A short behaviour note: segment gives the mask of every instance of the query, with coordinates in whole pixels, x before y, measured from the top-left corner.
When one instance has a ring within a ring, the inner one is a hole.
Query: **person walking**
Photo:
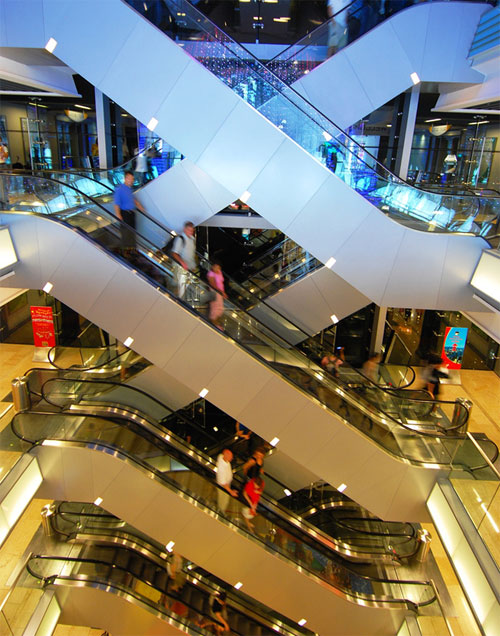
[[[224,513],[226,513],[231,497],[238,497],[238,491],[231,488],[233,476],[233,472],[231,463],[234,455],[230,449],[225,448],[217,457],[216,468],[216,482],[219,487],[217,491],[217,504],[219,509]]]
[[[210,270],[207,275],[208,282],[213,291],[215,298],[209,302],[209,319],[215,326],[223,331],[222,318],[224,314],[224,301],[227,297],[224,287],[224,278],[221,267],[219,263],[213,263]]]
[[[135,250],[136,246],[135,228],[136,226],[136,216],[135,209],[137,208],[144,213],[144,208],[134,195],[132,188],[134,181],[134,174],[129,171],[125,172],[124,183],[117,187],[114,194],[114,206],[116,217],[122,221],[121,228],[121,245],[124,255],[128,255]]]
[[[184,298],[189,281],[189,272],[195,270],[197,265],[196,254],[196,248],[195,229],[194,225],[190,220],[184,223],[183,232],[174,239],[171,251],[172,258],[181,266],[177,268],[176,277],[178,298]]]
[[[252,522],[257,513],[257,506],[264,489],[264,481],[261,476],[256,476],[249,480],[245,486],[243,492],[243,496],[249,506],[243,509],[242,514],[249,529],[254,531],[254,526]]]

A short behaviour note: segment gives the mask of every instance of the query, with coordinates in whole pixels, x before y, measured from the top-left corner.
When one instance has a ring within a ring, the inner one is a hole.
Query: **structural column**
[[[376,306],[373,320],[372,331],[370,346],[370,354],[381,352],[382,348],[387,312],[387,307],[382,307]]]
[[[416,120],[420,91],[420,83],[412,87],[411,91],[405,94],[405,98],[401,125],[399,135],[399,141],[396,159],[395,172],[403,179],[407,178],[408,171]]]
[[[112,166],[112,147],[110,117],[110,111],[109,98],[100,91],[99,89],[95,88],[96,121],[97,129],[97,134],[99,153],[99,168],[107,168]]]

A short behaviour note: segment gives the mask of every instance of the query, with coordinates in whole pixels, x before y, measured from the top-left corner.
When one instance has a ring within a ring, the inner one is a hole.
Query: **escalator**
[[[232,301],[226,301],[223,333],[207,321],[207,285],[192,274],[185,298],[177,298],[178,265],[167,258],[157,257],[159,246],[136,233],[137,249],[126,261],[120,251],[120,222],[90,200],[47,217],[30,214],[1,214],[2,222],[8,223],[20,261],[15,275],[4,282],[28,288],[41,288],[50,280],[55,296],[124,342],[132,337],[134,350],[198,394],[205,387],[211,402],[270,442],[277,437],[281,451],[331,484],[348,483],[348,495],[382,518],[417,519],[423,510],[424,494],[438,476],[452,466],[469,471],[468,437],[452,433],[466,427],[469,407],[461,403],[439,403],[444,418],[437,424],[427,417],[429,400],[408,400],[404,393],[384,391],[358,373],[340,384],[323,369]],[[361,473],[373,469],[383,480],[384,470],[415,486],[396,496],[400,486],[396,478],[375,496],[376,480],[368,489]],[[278,315],[275,320],[287,334],[297,329]],[[357,449],[356,457],[346,457],[342,449],[353,444]]]
[[[309,630],[294,624],[278,614],[263,606],[179,556],[176,561],[179,568],[174,578],[169,577],[166,564],[173,561],[173,556],[160,545],[120,520],[91,504],[60,502],[50,517],[50,526],[57,543],[48,542],[42,554],[32,556],[26,566],[31,575],[41,580],[50,588],[64,586],[71,596],[76,587],[98,588],[105,585],[107,593],[122,595],[129,603],[138,603],[162,620],[166,618],[170,624],[179,623],[180,631],[185,631],[189,628],[200,634],[212,633],[214,618],[210,611],[211,599],[222,592],[227,593],[226,618],[231,634],[245,636],[252,634],[257,636],[279,632],[288,635],[310,634]],[[131,632],[123,624],[118,631],[116,623],[113,630],[123,635]],[[110,606],[110,618],[114,622],[120,619]],[[92,627],[92,615],[86,615],[87,625]],[[64,555],[65,546],[75,546]],[[100,597],[98,601],[106,606],[106,600]],[[105,628],[112,630],[109,622]]]
[[[370,10],[377,15],[365,16],[362,32],[355,33],[347,27],[349,34],[333,51],[328,52],[332,21],[324,23],[287,48],[267,63],[268,68],[307,99],[321,112],[341,128],[346,129],[413,86],[411,74],[416,71],[421,82],[438,82],[453,86],[482,84],[485,76],[470,67],[469,48],[481,15],[491,5],[466,2],[419,2],[396,13],[390,3],[388,10],[392,13],[384,22],[376,24],[381,16],[366,4],[356,12],[350,6],[337,13],[337,20],[345,24],[363,17],[358,13]],[[335,100],[325,86],[342,86],[344,90],[335,90]],[[450,54],[444,58],[440,53],[445,40]],[[372,57],[375,49],[378,56]],[[396,58],[400,64],[393,63]]]
[[[362,567],[374,570],[374,566],[348,565],[316,539],[318,533],[308,528],[302,520],[282,511],[267,498],[262,500],[262,506],[251,530],[242,515],[244,505],[234,497],[229,504],[223,503],[214,480],[215,463],[188,444],[135,414],[126,419],[116,406],[107,411],[116,417],[105,417],[103,411],[96,408],[97,415],[81,415],[69,412],[51,413],[40,403],[40,410],[18,413],[11,424],[15,435],[32,445],[41,465],[47,492],[83,493],[90,485],[79,482],[85,475],[100,494],[100,502],[105,509],[122,518],[164,544],[174,541],[181,554],[228,581],[241,580],[249,594],[264,602],[277,577],[288,576],[286,600],[275,595],[268,602],[277,610],[295,620],[308,614],[308,623],[313,629],[325,632],[334,619],[338,634],[358,633],[361,616],[382,627],[401,620],[401,609],[433,614],[435,595],[432,584],[376,577],[358,572]],[[109,486],[99,488],[97,470],[88,475],[88,467],[96,453],[102,457],[101,469],[109,480],[110,464],[121,464]],[[393,612],[370,611],[359,614],[361,607],[394,609]],[[144,476],[153,492],[146,493],[141,482]],[[260,570],[255,580],[253,570],[258,561]],[[92,501],[95,495],[87,495],[83,500]],[[281,567],[276,568],[278,554]],[[214,558],[221,549],[220,558]]]
[[[441,196],[415,189],[385,169],[310,104],[215,27],[187,1],[175,2],[192,39],[181,42],[182,47],[161,33],[162,23],[154,26],[120,0],[109,0],[105,9],[97,3],[93,23],[99,23],[99,29],[90,28],[92,53],[82,56],[82,38],[68,33],[67,25],[77,19],[84,31],[85,25],[72,3],[61,4],[49,0],[45,10],[49,18],[51,33],[26,36],[45,41],[51,36],[58,43],[54,53],[140,120],[150,122],[156,133],[170,142],[231,194],[232,201],[248,191],[252,208],[324,263],[330,263],[335,274],[364,296],[382,306],[459,307],[463,310],[479,309],[467,284],[482,249],[489,246],[483,238],[495,233],[498,217],[494,209],[471,210],[460,197]],[[334,174],[328,169],[322,148],[326,140],[336,145],[346,158]],[[421,253],[427,253],[429,277],[420,277]],[[117,25],[111,42],[106,26],[110,19]],[[133,91],[122,77],[134,76],[136,84]],[[199,109],[200,94],[211,108]],[[377,244],[376,267],[371,257],[375,240]],[[235,138],[241,151],[234,161]],[[144,3],[135,3],[138,10],[144,12]]]
[[[84,416],[98,415],[108,417],[139,418],[194,447],[204,459],[198,463],[209,465],[215,462],[218,454],[225,448],[230,447],[235,457],[233,468],[237,468],[240,457],[246,459],[248,445],[239,443],[234,436],[234,421],[201,399],[183,409],[175,411],[140,390],[111,381],[89,380],[87,375],[72,371],[59,372],[34,368],[25,376],[30,390],[32,408],[38,403],[36,408],[46,410],[52,407],[59,411]],[[352,562],[393,563],[395,553],[382,542],[378,544],[375,536],[370,550],[365,544],[358,550],[358,544],[364,543],[357,540],[351,543],[347,535],[339,537],[327,531],[329,537],[321,535],[316,528],[310,528],[316,541],[342,558]],[[274,477],[273,470],[266,469],[266,494],[262,502],[273,516],[281,514],[288,524],[288,513],[282,508],[289,509],[288,503],[293,501],[293,486]],[[243,487],[244,477],[238,473],[234,481]],[[309,528],[303,520],[296,520],[292,525]],[[382,575],[384,571],[374,570],[374,574]],[[398,559],[406,555],[397,555]]]

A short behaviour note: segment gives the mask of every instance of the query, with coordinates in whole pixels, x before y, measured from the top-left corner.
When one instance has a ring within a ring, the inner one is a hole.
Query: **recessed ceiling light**
[[[100,506],[100,504],[101,504],[103,500],[102,497],[98,497],[94,502],[94,503],[96,506]]]
[[[131,347],[130,346],[134,341],[135,340],[131,337],[127,337],[123,344],[127,347]]]
[[[306,619],[302,619],[298,621],[298,625],[303,626],[306,624],[307,620]]]
[[[205,388],[203,388],[199,393],[199,397],[203,398],[208,394],[209,390]]]
[[[251,195],[252,194],[248,191],[245,191],[239,198],[239,199],[242,203],[246,203],[249,199]]]
[[[51,36],[45,46],[45,49],[52,54],[57,45],[57,41],[53,38]]]
[[[414,85],[416,85],[420,83],[420,79],[417,73],[416,72],[412,72],[414,73],[411,73],[410,77]]]
[[[243,585],[243,583],[241,582],[237,582],[234,586],[235,589],[240,590]]]
[[[174,541],[170,541],[167,545],[166,543],[166,549],[168,552],[172,552],[173,548],[175,544],[175,542]]]
[[[279,438],[275,437],[271,440],[270,445],[274,447],[280,442]]]
[[[336,324],[339,322],[339,321],[336,315],[334,314],[333,313],[330,317],[333,323]]]
[[[47,282],[42,289],[43,289],[44,292],[49,293],[50,293],[53,288],[53,284],[51,282]]]
[[[326,267],[331,269],[336,262],[336,260],[334,257],[330,257],[326,262],[325,265]]]
[[[425,123],[429,123],[441,121],[441,118],[437,118],[433,119],[425,120]]]
[[[336,489],[340,492],[344,492],[347,487],[347,485],[343,483]]]
[[[156,118],[152,117],[149,122],[148,121],[147,127],[150,131],[154,131],[154,130],[158,124],[158,120]]]

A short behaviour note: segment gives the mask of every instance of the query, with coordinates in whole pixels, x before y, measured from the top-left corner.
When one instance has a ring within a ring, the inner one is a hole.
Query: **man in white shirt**
[[[329,57],[347,45],[347,30],[348,12],[346,8],[350,3],[350,0],[328,0],[327,5],[327,9],[330,20],[328,30],[328,51],[327,56]]]
[[[238,495],[238,491],[231,488],[233,473],[231,463],[233,456],[232,450],[225,449],[217,456],[216,471],[216,482],[219,487],[217,493],[217,501],[219,509],[224,513],[226,512],[230,501],[230,496],[235,497]]]
[[[179,298],[183,298],[189,281],[189,272],[195,270],[197,265],[196,256],[196,247],[195,230],[194,225],[191,221],[187,221],[184,225],[183,232],[176,237],[172,246],[171,254],[173,258],[182,267],[177,269],[176,276]]]

